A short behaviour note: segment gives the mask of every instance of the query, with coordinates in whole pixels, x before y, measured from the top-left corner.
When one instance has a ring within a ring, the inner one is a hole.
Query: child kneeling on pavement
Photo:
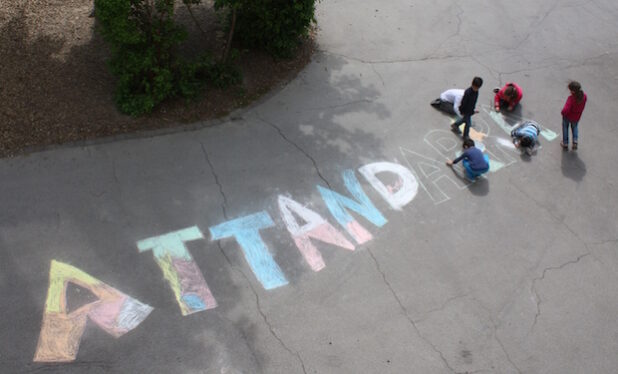
[[[540,133],[540,127],[537,123],[533,121],[527,120],[512,130],[511,135],[514,144],[516,148],[521,149],[528,155],[530,155],[533,153],[538,142],[538,136]]]
[[[473,140],[468,138],[463,141],[463,148],[464,150],[462,154],[454,160],[447,160],[446,164],[449,166],[456,164],[463,159],[463,164],[467,177],[471,180],[473,180],[485,173],[489,171],[489,157],[483,153],[480,149],[476,148]]]

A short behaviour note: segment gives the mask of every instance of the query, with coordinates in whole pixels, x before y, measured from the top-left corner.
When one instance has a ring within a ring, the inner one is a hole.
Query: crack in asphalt
[[[580,255],[574,260],[569,261],[558,266],[551,266],[544,268],[540,276],[533,278],[531,283],[530,292],[534,297],[536,310],[533,322],[526,336],[528,336],[533,330],[536,325],[541,314],[541,308],[542,300],[536,289],[536,283],[544,280],[547,272],[551,270],[559,270],[570,264],[576,264],[583,258],[592,254],[587,242],[580,237],[578,233],[565,222],[554,214],[551,210],[543,205],[519,187],[516,183],[512,183],[513,186],[525,196],[536,203],[540,207],[547,212],[551,217],[557,221],[564,227],[578,240],[586,247],[586,253]]]
[[[93,191],[89,191],[89,194],[95,198],[97,198],[97,199],[102,197],[102,196],[106,194],[106,191],[102,191],[99,193],[97,193]]]
[[[449,38],[449,39],[456,36],[459,36],[461,31],[461,27],[463,23],[463,21],[461,17],[463,15],[464,11],[463,7],[462,7],[457,0],[453,3],[459,8],[459,12],[456,13],[455,16],[457,19],[457,28],[455,34],[450,37]]]
[[[112,158],[112,175],[117,187],[118,192],[114,195],[118,203],[120,210],[123,214],[123,218],[125,219],[125,223],[127,227],[133,227],[133,220],[130,219],[130,215],[127,213],[123,203],[123,192],[120,180],[117,172],[116,161]]]
[[[301,365],[304,374],[306,374],[306,369],[303,361],[299,353],[294,351],[289,347],[285,343],[278,335],[275,331],[267,316],[262,309],[259,297],[255,289],[244,272],[241,272],[243,275],[255,297],[256,305],[257,310],[264,322],[268,328],[272,336],[279,342],[282,347],[298,360]]]
[[[509,354],[501,340],[498,336],[497,333],[497,327],[493,322],[493,321],[490,317],[490,320],[492,320],[493,330],[493,335],[495,340],[497,341],[506,357],[508,362],[516,369],[519,374],[523,374],[522,373],[521,369],[517,366],[511,358]]]
[[[492,74],[496,76],[499,82],[502,82],[503,76],[537,71],[556,67],[561,64],[560,59],[554,59],[550,62],[537,66],[530,67],[522,69],[507,71],[502,71],[484,63],[477,56],[468,54],[462,55],[457,55],[435,56],[433,51],[429,56],[413,59],[374,60],[368,60],[360,58],[348,56],[344,54],[337,53],[324,50],[319,50],[322,53],[345,58],[352,61],[356,61],[365,64],[369,64],[375,72],[374,64],[389,64],[415,62],[435,61],[446,60],[456,58],[467,58],[471,59],[488,70]],[[617,52],[612,50],[595,56],[588,57],[580,61],[574,61],[567,59],[562,59],[563,65],[559,69],[569,69],[588,65],[593,61],[613,54]],[[495,53],[494,49],[491,53]],[[506,50],[510,50],[508,47]]]
[[[492,335],[501,348],[508,362],[516,369],[519,374],[523,374],[521,370],[515,363],[510,356],[498,334],[498,330],[501,325],[495,321],[494,321],[491,310],[486,307],[482,302],[474,297],[472,300],[486,312],[490,322],[492,326]]]
[[[559,217],[547,207],[539,201],[533,197],[526,191],[521,188],[516,182],[509,178],[512,186],[529,199],[531,200],[538,206],[544,210],[555,220],[564,227],[576,238],[586,246],[586,242],[580,237],[578,233],[565,222],[564,219]]]
[[[116,161],[112,159],[112,175],[117,186],[118,192],[116,196],[117,196],[117,200],[121,211],[126,213],[125,210],[123,202],[123,193],[120,181],[117,172]],[[124,215],[126,219],[126,223],[128,227],[132,227],[133,225],[132,220],[129,219],[127,214],[124,214]]]
[[[553,59],[548,63],[533,67],[515,70],[508,71],[504,71],[500,73],[504,75],[511,74],[516,74],[536,71],[550,68],[555,69],[559,68],[563,70],[568,69],[584,66],[595,60],[601,59],[605,57],[616,53],[618,51],[607,51],[598,55],[588,57],[580,61],[575,61],[568,59]]]
[[[568,59],[557,59],[555,58],[545,64],[543,60],[535,63],[538,65],[521,69],[506,71],[501,71],[483,63],[475,56],[464,56],[470,58],[480,65],[486,68],[491,73],[496,74],[499,83],[502,84],[504,75],[511,75],[525,73],[534,72],[546,69],[559,69],[563,70],[585,66],[590,64],[596,60],[599,60],[605,57],[609,56],[618,52],[618,51],[607,51],[601,54],[589,57],[579,61],[575,61]]]
[[[381,74],[376,70],[375,66],[376,65],[372,63],[370,66],[374,73],[377,75],[381,82],[383,87],[385,86],[385,83],[383,78]]]
[[[456,0],[451,7],[459,7],[459,11],[454,15],[457,20],[456,30],[453,34],[448,36],[434,48],[433,52],[431,52],[428,56],[437,57],[435,54],[441,49],[443,45],[447,43],[450,40],[460,35],[461,29],[463,22],[461,16],[464,12],[463,8],[460,5]]]
[[[536,289],[536,283],[544,280],[547,272],[553,270],[560,270],[569,265],[578,263],[581,259],[592,254],[589,250],[588,252],[578,256],[575,260],[568,261],[558,266],[554,266],[546,267],[542,272],[541,277],[536,277],[532,280],[531,289],[531,293],[535,295],[536,309],[536,313],[534,317],[534,321],[529,330],[528,335],[532,332],[536,324],[541,313],[541,306],[542,300],[538,293]]]
[[[457,21],[457,26],[455,32],[442,41],[436,48],[425,57],[404,59],[375,60],[349,56],[345,54],[330,51],[322,49],[318,49],[319,52],[327,55],[339,56],[349,60],[370,64],[375,73],[374,64],[384,64],[446,60],[454,58],[470,58],[480,65],[484,67],[491,73],[497,76],[499,82],[501,82],[504,75],[536,71],[551,68],[555,68],[557,64],[555,58],[548,64],[529,68],[510,71],[501,71],[483,63],[473,54],[467,53],[467,49],[465,43],[461,43],[466,51],[465,55],[457,55],[435,56],[436,52],[447,42],[454,37],[460,36],[463,23],[462,17],[464,10],[456,0],[453,5],[459,8],[458,12],[452,15]],[[557,0],[539,17],[537,21],[529,26],[528,30],[514,46],[500,48],[501,51],[516,51],[535,34],[549,16],[557,9],[572,7],[568,5],[561,6]],[[609,51],[600,55],[586,58],[582,61],[568,63],[560,68],[564,69],[574,68],[587,65],[593,60],[616,52],[614,51]],[[497,49],[493,48],[490,53],[495,53]],[[384,86],[383,79],[380,78]],[[575,6],[581,6],[580,3]],[[598,9],[598,4],[595,3]]]
[[[228,217],[226,209],[228,202],[227,198],[224,192],[223,187],[219,180],[218,176],[216,172],[204,145],[201,141],[199,143],[201,147],[204,157],[209,166],[211,174],[212,174],[219,189],[220,194],[223,200],[221,206],[223,213],[225,219],[228,220]]]
[[[478,64],[483,67],[491,74],[495,76],[499,82],[502,82],[502,75],[503,73],[484,63],[479,60],[476,56],[472,55],[469,57]]]
[[[281,128],[274,124],[256,115],[256,118],[262,122],[270,126],[276,130],[283,139],[294,147],[302,153],[306,157],[311,161],[318,175],[323,182],[330,188],[332,188],[327,180],[321,173],[317,164],[317,163],[313,157],[301,147],[296,143],[287,137],[281,129]]]
[[[547,18],[558,6],[558,2],[556,0],[550,7],[534,25],[530,25],[527,29],[528,31],[522,40],[521,40],[513,47],[507,49],[513,50],[517,50],[524,43],[530,38],[530,36],[534,34],[541,25]]]
[[[217,239],[216,244],[220,252],[223,256],[228,264],[229,264],[230,268],[237,272],[241,274],[241,275],[247,282],[251,287],[251,285],[247,277],[242,270],[233,265],[230,259],[222,248],[221,241]],[[254,350],[249,341],[243,329],[239,328],[238,330],[247,344],[255,361],[259,364],[260,361],[256,355]]]
[[[470,293],[466,293],[466,294],[459,295],[449,298],[445,301],[443,303],[440,307],[424,312],[425,317],[418,319],[415,320],[415,324],[423,321],[429,317],[430,315],[440,311],[442,311],[452,302],[458,299],[466,297],[470,295]]]
[[[366,99],[359,99],[361,100],[356,100],[348,102],[341,104],[334,105],[321,107],[306,107],[302,109],[302,112],[321,110],[336,109],[343,108],[349,106],[355,105],[361,103],[366,103],[370,104],[375,102],[374,100]],[[257,117],[264,122],[268,122],[263,119],[263,118]]]
[[[437,353],[443,363],[452,373],[457,374],[457,372],[451,367],[441,351],[427,338],[422,335],[415,322],[409,315],[407,310],[399,297],[388,280],[385,273],[382,270],[379,263],[374,255],[371,250],[372,249],[367,248],[367,251],[374,262],[377,270],[381,275],[385,284],[395,299],[403,313],[405,317],[413,328],[418,336],[427,344],[431,347],[433,351]]]
[[[306,368],[303,360],[299,352],[294,351],[286,345],[284,341],[278,336],[273,327],[268,318],[262,309],[260,302],[259,296],[248,277],[241,269],[233,265],[230,259],[226,254],[222,247],[220,240],[217,240],[217,246],[229,265],[243,277],[248,285],[253,294],[255,298],[256,304],[256,308],[262,319],[268,328],[271,335],[279,342],[282,347],[298,360],[302,368],[304,374],[306,374]],[[257,362],[257,357],[254,356]]]
[[[413,62],[434,61],[445,60],[455,58],[470,58],[480,65],[484,67],[489,71],[497,75],[499,82],[502,82],[502,76],[512,74],[531,72],[550,68],[554,68],[557,64],[554,58],[550,63],[539,66],[510,71],[501,71],[483,63],[474,55],[467,54],[461,55],[456,55],[436,56],[435,54],[441,47],[444,43],[460,34],[462,22],[461,16],[464,12],[461,10],[454,15],[457,19],[457,28],[456,32],[448,37],[442,42],[427,56],[418,58],[382,60],[369,60],[321,49],[318,51],[324,54],[336,56],[370,65],[375,72],[374,64],[387,64]],[[560,68],[566,69],[584,66],[596,59],[615,53],[617,51],[608,51],[599,55],[586,58],[584,60],[575,62],[564,59],[568,63]],[[502,48],[501,51],[513,51],[518,49],[535,32],[530,30],[516,46]],[[556,2],[541,18],[533,27],[538,28],[557,6]],[[490,52],[494,53],[497,51],[493,50]]]
[[[603,245],[608,244],[618,243],[618,239],[610,239],[606,240],[598,242],[591,242],[587,244],[599,246]]]
[[[353,57],[343,54],[325,50],[317,50],[321,53],[325,54],[344,58],[353,61],[355,61],[366,64],[390,64],[403,63],[414,62],[435,61],[446,60],[456,58],[463,58],[470,57],[467,55],[457,55],[435,56],[430,55],[425,57],[417,58],[403,59],[381,60],[367,60],[357,57]]]
[[[62,222],[61,217],[61,215],[59,211],[56,211],[55,216],[55,231],[58,232],[60,231],[60,227]]]
[[[112,175],[118,187],[118,194],[121,199],[122,196],[122,190],[121,186],[117,173],[116,164],[115,160],[112,160]]]

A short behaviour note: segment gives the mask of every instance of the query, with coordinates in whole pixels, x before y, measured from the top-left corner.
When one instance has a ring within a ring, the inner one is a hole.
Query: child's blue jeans
[[[467,177],[472,180],[489,171],[489,166],[486,169],[477,170],[470,167],[469,161],[464,159],[462,163],[466,172]],[[489,157],[485,153],[484,158],[488,165],[489,165]]]
[[[577,143],[578,141],[578,122],[573,122],[569,121],[566,117],[563,117],[562,126],[563,140],[563,144],[568,145],[569,141],[569,125],[570,125],[572,132],[573,143]]]

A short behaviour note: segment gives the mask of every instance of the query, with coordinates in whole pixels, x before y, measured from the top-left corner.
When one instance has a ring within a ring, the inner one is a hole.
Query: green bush
[[[231,62],[229,41],[220,62],[210,57],[201,57],[194,61],[181,60],[175,52],[187,36],[185,29],[174,22],[174,5],[176,0],[95,0],[95,12],[99,32],[111,48],[110,69],[117,79],[116,102],[122,112],[135,116],[151,112],[153,108],[168,98],[179,97],[192,97],[201,93],[207,83],[222,88],[240,82],[240,72]],[[248,47],[261,48],[278,57],[290,57],[302,39],[308,34],[315,12],[315,0],[214,0],[216,9],[227,8],[230,17],[229,40],[233,37]],[[186,5],[199,4],[203,0],[182,0]]]
[[[235,59],[231,59],[232,63],[225,63],[216,61],[210,54],[205,54],[194,62],[184,61],[182,69],[179,69],[180,75],[178,80],[179,84],[180,95],[184,97],[194,97],[201,93],[206,83],[218,88],[225,88],[237,84],[241,82],[241,74],[239,68],[233,63]]]
[[[95,0],[95,11],[100,32],[111,48],[110,69],[117,78],[116,101],[121,111],[135,116],[150,112],[158,104],[167,98],[176,94],[176,85],[173,78],[177,75],[174,71],[178,66],[174,53],[177,46],[186,36],[185,31],[173,22],[174,0],[155,0],[152,4],[144,0]]]
[[[219,88],[240,82],[239,70],[226,63],[218,63],[207,55],[194,61],[181,60],[176,54],[177,47],[186,39],[186,30],[174,22],[174,0],[95,0],[95,13],[98,23],[98,30],[111,48],[110,69],[117,79],[116,102],[122,112],[135,116],[151,112],[158,104],[167,99],[175,97],[194,97],[202,92],[207,82],[211,82]],[[199,0],[183,0],[187,2],[199,2]]]
[[[316,0],[216,0],[215,5],[219,7],[227,6],[232,9],[236,8],[236,20],[234,37],[246,47],[263,49],[277,57],[290,57],[294,52],[304,37],[308,35],[311,24],[314,20]]]

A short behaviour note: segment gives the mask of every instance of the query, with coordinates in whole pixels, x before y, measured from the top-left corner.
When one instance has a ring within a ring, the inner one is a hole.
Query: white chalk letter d
[[[394,210],[400,210],[406,205],[414,199],[418,191],[418,182],[410,170],[399,164],[388,162],[377,162],[362,166],[358,170],[366,179],[390,205]],[[386,186],[382,181],[377,178],[376,173],[389,172],[396,174],[398,178],[397,182],[393,185]]]

